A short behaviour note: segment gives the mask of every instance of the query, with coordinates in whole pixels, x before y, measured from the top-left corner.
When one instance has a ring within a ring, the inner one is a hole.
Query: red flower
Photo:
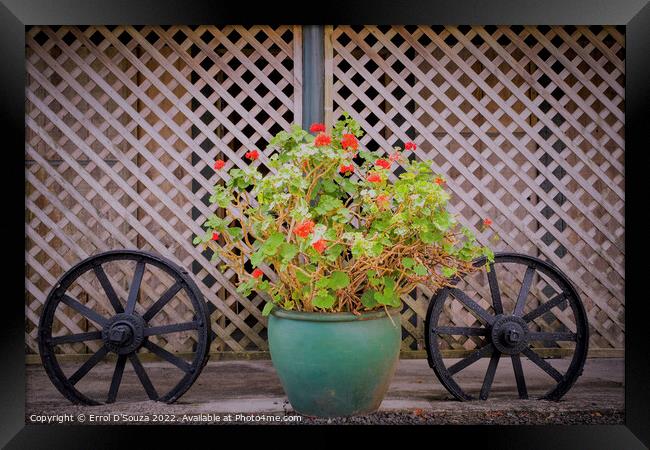
[[[415,150],[417,147],[415,143],[411,141],[405,143],[405,149],[408,150]]]
[[[214,164],[214,168],[215,170],[219,170],[223,168],[224,167],[226,163],[223,160],[219,159],[220,160],[216,160]]]
[[[263,271],[258,268],[255,268],[252,273],[252,277],[256,279],[261,278],[259,277],[263,276]]]
[[[325,240],[324,239],[320,239],[312,244],[312,246],[319,254],[323,252],[327,247],[327,244]]]
[[[386,195],[378,195],[376,199],[377,204],[381,207],[385,206],[388,202],[389,201],[389,197]]]
[[[259,157],[259,153],[257,150],[254,150],[247,152],[245,155],[246,158],[252,160],[257,160]]]
[[[310,132],[315,133],[321,132],[325,132],[326,129],[324,124],[318,123],[313,123],[310,128]]]
[[[376,173],[372,173],[367,177],[367,181],[374,183],[378,183],[382,181],[380,175]]]
[[[381,167],[385,169],[389,169],[391,165],[392,164],[388,161],[384,159],[378,159],[375,161],[375,165]]]
[[[297,225],[294,231],[295,234],[303,238],[305,238],[311,234],[314,228],[315,224],[312,220],[307,220]]]
[[[352,164],[348,165],[341,165],[339,169],[339,172],[344,175],[344,174],[349,173],[354,173],[354,165]]]
[[[394,153],[393,153],[389,156],[389,160],[394,162],[395,161],[399,160],[401,157],[401,153],[397,152]]]
[[[493,221],[489,218],[485,218],[484,217],[483,222],[484,227],[488,228],[492,225]]]
[[[331,144],[331,136],[328,135],[322,132],[315,137],[314,144],[317,148],[318,147],[326,146]]]
[[[434,180],[435,183],[441,186],[445,184],[447,182],[444,179],[438,176]]]
[[[341,142],[343,149],[351,149],[356,151],[358,148],[359,143],[355,136],[352,134],[344,134],[342,139]]]
[[[219,234],[218,232],[214,231],[212,236],[212,240],[216,241],[218,240],[220,235]]]

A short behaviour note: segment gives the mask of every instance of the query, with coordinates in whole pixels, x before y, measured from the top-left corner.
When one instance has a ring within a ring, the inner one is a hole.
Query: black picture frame
[[[510,448],[635,449],[650,446],[650,353],[647,349],[648,307],[643,281],[648,277],[645,262],[650,254],[644,215],[647,195],[646,172],[650,166],[650,134],[647,127],[650,115],[650,6],[647,0],[490,0],[398,1],[382,0],[307,2],[223,2],[204,0],[2,0],[0,7],[0,53],[2,60],[0,91],[2,122],[5,126],[2,184],[4,218],[0,222],[3,255],[2,324],[0,328],[0,346],[2,358],[0,392],[0,444],[12,448],[113,448],[125,446],[138,434],[151,446],[156,438],[168,442],[181,436],[180,427],[54,426],[25,424],[25,382],[24,303],[19,280],[24,278],[24,246],[15,237],[24,232],[24,157],[25,127],[24,122],[25,94],[25,25],[200,24],[246,24],[269,23],[311,24],[463,24],[626,25],[626,153],[626,261],[625,368],[625,425],[591,426],[444,427],[410,427],[408,433],[427,433],[432,446],[437,440],[450,439],[458,445],[478,445],[489,448]],[[372,427],[371,433],[378,436],[394,432],[394,428]],[[288,427],[298,430],[322,432],[332,428]],[[192,432],[214,431],[214,427],[191,427]],[[277,432],[286,433],[286,427],[271,427]],[[218,433],[239,429],[219,427]]]

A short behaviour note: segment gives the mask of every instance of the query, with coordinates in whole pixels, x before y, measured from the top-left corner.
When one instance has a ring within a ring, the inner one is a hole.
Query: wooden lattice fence
[[[207,200],[218,177],[210,167],[216,158],[228,159],[227,168],[247,165],[242,156],[251,148],[264,148],[271,136],[301,119],[301,27],[281,26],[118,27],[32,27],[27,34],[27,89],[26,138],[27,224],[26,337],[28,350],[36,351],[36,327],[45,296],[58,277],[71,265],[96,252],[117,248],[143,248],[163,255],[192,270],[213,311],[214,351],[266,349],[260,297],[244,298],[236,293],[232,271],[221,272],[191,242],[210,210]],[[81,315],[70,312],[70,317],[57,317],[70,332],[79,332],[88,325]],[[145,296],[153,300],[167,287],[154,278],[142,282]],[[115,274],[114,284],[119,284],[125,274]],[[84,351],[80,344],[63,351]],[[268,161],[267,155],[260,156],[261,165]],[[177,298],[175,308],[182,308],[182,300]],[[193,342],[185,342],[185,350],[190,350]]]
[[[241,297],[235,290],[232,270],[223,272],[191,243],[211,207],[207,200],[218,176],[210,167],[217,157],[228,161],[226,168],[248,165],[242,155],[252,148],[263,150],[272,134],[301,121],[302,87],[301,26],[165,26],[31,27],[26,34],[26,351],[37,352],[36,327],[47,292],[66,269],[86,256],[112,248],[140,248],[154,251],[190,269],[212,309],[213,351],[243,352],[268,349],[260,296]],[[460,219],[486,241],[479,225],[483,217],[491,217],[501,240],[489,245],[547,258],[570,275],[584,299],[592,328],[592,347],[622,349],[624,333],[624,33],[615,27],[335,27],[326,28],[326,117],[329,122],[346,110],[362,123],[367,133],[362,142],[372,150],[387,150],[407,140],[416,140],[416,157],[431,159],[446,177]],[[430,293],[421,289],[407,298],[403,318],[403,350],[423,349],[423,319]],[[77,297],[99,310],[110,307],[95,279],[77,285]],[[76,334],[90,326],[79,313],[63,310],[55,326]],[[143,283],[144,302],[157,299],[170,282],[152,273]],[[130,280],[127,269],[106,270],[118,290]],[[462,307],[449,312],[449,320],[470,326],[474,319]],[[186,299],[177,298],[167,315],[187,315]],[[559,313],[559,323],[537,323],[542,328],[572,327],[571,318]],[[77,344],[62,346],[63,353],[84,353],[94,349]],[[193,342],[190,336],[175,343],[178,352],[191,350]],[[449,341],[450,348],[468,349],[472,343]],[[545,287],[540,279],[533,295],[541,295]],[[261,152],[262,172],[270,155]]]
[[[498,250],[512,250],[548,259],[566,273],[577,286],[586,305],[592,332],[592,347],[623,348],[624,327],[624,34],[614,27],[493,27],[337,26],[329,29],[326,45],[326,72],[333,81],[325,104],[331,104],[330,119],[347,111],[360,122],[367,133],[362,141],[369,149],[387,151],[410,140],[416,141],[418,158],[433,160],[437,169],[447,176],[448,186],[453,193],[453,206],[462,223],[475,230],[482,241]],[[404,347],[423,349],[423,323],[429,292],[419,292],[412,298],[405,298],[407,305],[403,314]],[[492,217],[500,241],[488,241],[489,233],[480,231],[483,217]],[[461,326],[470,326],[477,319],[465,311],[456,311],[449,319]],[[540,279],[532,295],[543,296],[544,282]],[[553,329],[556,323],[538,324]],[[571,329],[570,317],[563,323]]]

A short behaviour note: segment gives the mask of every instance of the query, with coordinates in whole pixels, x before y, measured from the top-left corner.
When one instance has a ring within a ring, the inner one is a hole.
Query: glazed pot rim
[[[393,316],[399,315],[401,311],[401,307],[395,308],[387,308],[388,313],[383,309],[360,312],[360,315],[356,315],[350,312],[339,312],[331,313],[317,312],[297,311],[281,309],[276,307],[271,311],[271,315],[281,318],[292,320],[308,321],[315,322],[349,322],[371,320],[386,318],[388,315]]]

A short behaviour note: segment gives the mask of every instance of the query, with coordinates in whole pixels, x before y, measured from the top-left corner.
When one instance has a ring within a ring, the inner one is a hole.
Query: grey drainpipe
[[[302,32],[303,38],[303,66],[302,125],[304,129],[308,129],[311,124],[316,122],[320,123],[324,122],[324,25],[305,25]]]

